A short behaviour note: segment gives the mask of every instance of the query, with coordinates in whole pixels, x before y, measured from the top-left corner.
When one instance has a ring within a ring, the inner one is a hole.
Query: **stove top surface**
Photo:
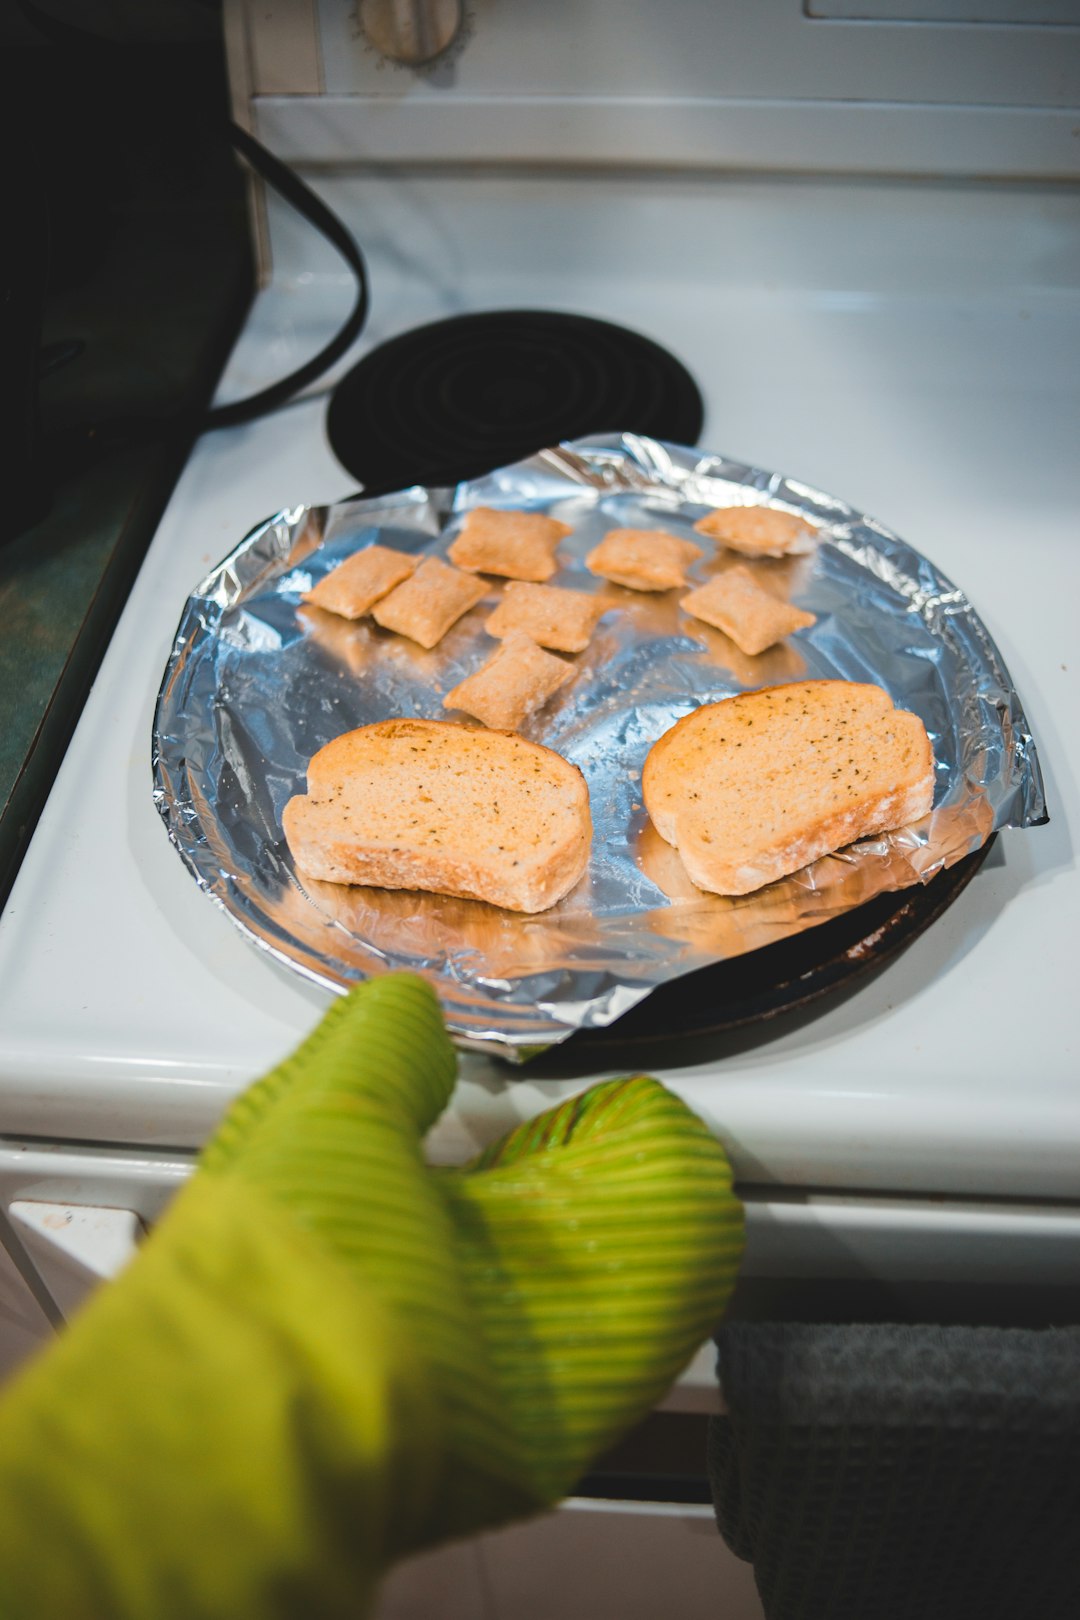
[[[906,537],[966,591],[999,645],[1029,714],[1047,777],[1050,826],[1001,836],[972,882],[917,943],[857,992],[798,1021],[674,1042],[646,1059],[725,1138],[744,1184],[1016,1198],[1076,1199],[1079,1134],[1071,961],[1080,878],[1075,859],[1076,706],[1075,353],[1080,337],[1080,215],[1067,188],[853,184],[633,175],[519,180],[503,176],[415,174],[390,188],[344,179],[338,209],[366,222],[374,296],[365,351],[455,314],[553,306],[648,333],[696,377],[704,402],[703,445],[829,489]],[[325,402],[310,398],[260,422],[209,435],[196,448],[153,542],[0,923],[0,1088],[5,1131],[53,1139],[190,1147],[201,1141],[232,1095],[316,1022],[327,995],[267,961],[204,899],[169,845],[152,802],[149,748],[154,702],[182,605],[197,581],[273,510],[339,501],[353,489],[326,439]],[[459,1158],[513,1123],[611,1069],[608,1053],[562,1053],[514,1075],[496,1060],[465,1054],[462,1084],[432,1151]],[[350,289],[320,279],[277,282],[259,295],[230,364],[224,395],[239,397],[279,375],[333,332]]]

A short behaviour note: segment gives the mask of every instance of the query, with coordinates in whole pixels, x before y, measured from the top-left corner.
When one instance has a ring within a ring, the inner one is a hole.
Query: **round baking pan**
[[[935,876],[929,883],[882,895],[834,919],[744,955],[713,964],[662,985],[616,1021],[604,1028],[578,1030],[560,1049],[567,1053],[664,1044],[683,1039],[713,1035],[762,1022],[842,994],[884,967],[933,924],[966,887],[985,860],[996,838],[994,833],[979,849]]]

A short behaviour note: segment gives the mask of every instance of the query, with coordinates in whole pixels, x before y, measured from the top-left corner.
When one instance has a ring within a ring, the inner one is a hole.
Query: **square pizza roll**
[[[522,632],[540,646],[573,653],[584,650],[600,617],[612,605],[603,597],[595,594],[539,584],[514,581],[508,584],[499,604],[484,626],[488,634],[502,638],[516,631]]]
[[[522,632],[510,632],[492,656],[483,666],[452,689],[443,699],[443,708],[463,710],[493,729],[516,730],[530,714],[541,708],[558,688],[571,678],[574,666],[541,648]]]
[[[724,547],[749,556],[775,557],[810,553],[816,544],[816,527],[797,514],[768,507],[742,505],[715,509],[693,525],[695,530],[715,540]]]
[[[412,576],[373,606],[372,617],[383,627],[401,634],[429,649],[435,646],[451,626],[486,594],[487,588],[484,583],[434,557],[425,557]]]
[[[591,572],[631,589],[643,592],[666,591],[686,584],[686,570],[703,554],[701,549],[688,540],[662,530],[615,529],[608,532],[598,546],[589,553],[585,563]]]
[[[747,568],[739,565],[713,577],[707,584],[689,593],[680,604],[683,610],[724,632],[731,638],[742,652],[752,656],[763,652],[796,630],[809,627],[816,622],[816,616],[779,600],[760,586]]]
[[[417,567],[416,559],[391,548],[373,544],[353,554],[333,569],[302,598],[324,610],[352,620],[365,616],[374,604],[411,575]]]
[[[473,572],[482,572],[525,581],[544,582],[558,570],[555,552],[560,540],[572,532],[571,526],[543,514],[517,510],[499,510],[481,506],[473,509],[466,516],[461,531],[447,551],[455,565]]]

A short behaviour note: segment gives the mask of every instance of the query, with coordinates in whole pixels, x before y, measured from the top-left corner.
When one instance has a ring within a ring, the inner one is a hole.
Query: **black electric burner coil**
[[[589,317],[549,311],[506,310],[454,317],[411,330],[376,347],[349,372],[332,395],[326,427],[334,453],[370,496],[418,485],[444,488],[517,462],[550,445],[593,434],[631,432],[682,444],[696,443],[703,423],[703,401],[694,380],[675,357],[650,340],[625,328]]]

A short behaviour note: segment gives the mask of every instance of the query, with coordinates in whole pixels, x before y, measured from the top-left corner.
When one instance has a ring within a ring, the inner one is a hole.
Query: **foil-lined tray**
[[[184,609],[158,700],[153,739],[154,795],[171,839],[200,886],[245,934],[281,962],[335,991],[379,970],[408,969],[431,977],[440,995],[449,1027],[460,1040],[520,1058],[584,1028],[608,1025],[664,981],[799,932],[888,891],[929,881],[1006,826],[1030,826],[1047,820],[1040,768],[1021,703],[993,640],[961,590],[903,541],[838,499],[790,479],[695,450],[627,434],[566,443],[452,490],[413,488],[388,496],[280,512],[258,527],[198,586]],[[446,718],[441,696],[495,650],[483,627],[501,583],[430,652],[367,621],[352,624],[300,600],[318,579],[357,548],[377,541],[411,553],[444,554],[467,511],[478,504],[549,512],[571,525],[552,584],[611,593],[620,605],[603,617],[571,680],[522,731],[578,764],[588,781],[594,825],[593,852],[586,878],[552,910],[529,918],[471,900],[321,883],[297,876],[281,831],[282,806],[305,787],[307,761],[328,740],[357,726],[395,716]],[[639,773],[651,744],[694,707],[761,686],[822,677],[875,681],[927,724],[937,765],[934,809],[926,820],[893,834],[860,842],[752,895],[732,899],[705,894],[689,883],[677,853],[656,834],[642,805]],[[691,571],[691,584],[709,577],[723,558],[691,525],[712,507],[758,501],[804,515],[818,527],[819,542],[810,555],[750,563],[768,587],[816,615],[815,624],[755,658],[747,657],[724,635],[679,610],[679,591],[649,596],[612,587],[586,570],[584,558],[610,527],[659,528],[693,539],[706,553]]]

